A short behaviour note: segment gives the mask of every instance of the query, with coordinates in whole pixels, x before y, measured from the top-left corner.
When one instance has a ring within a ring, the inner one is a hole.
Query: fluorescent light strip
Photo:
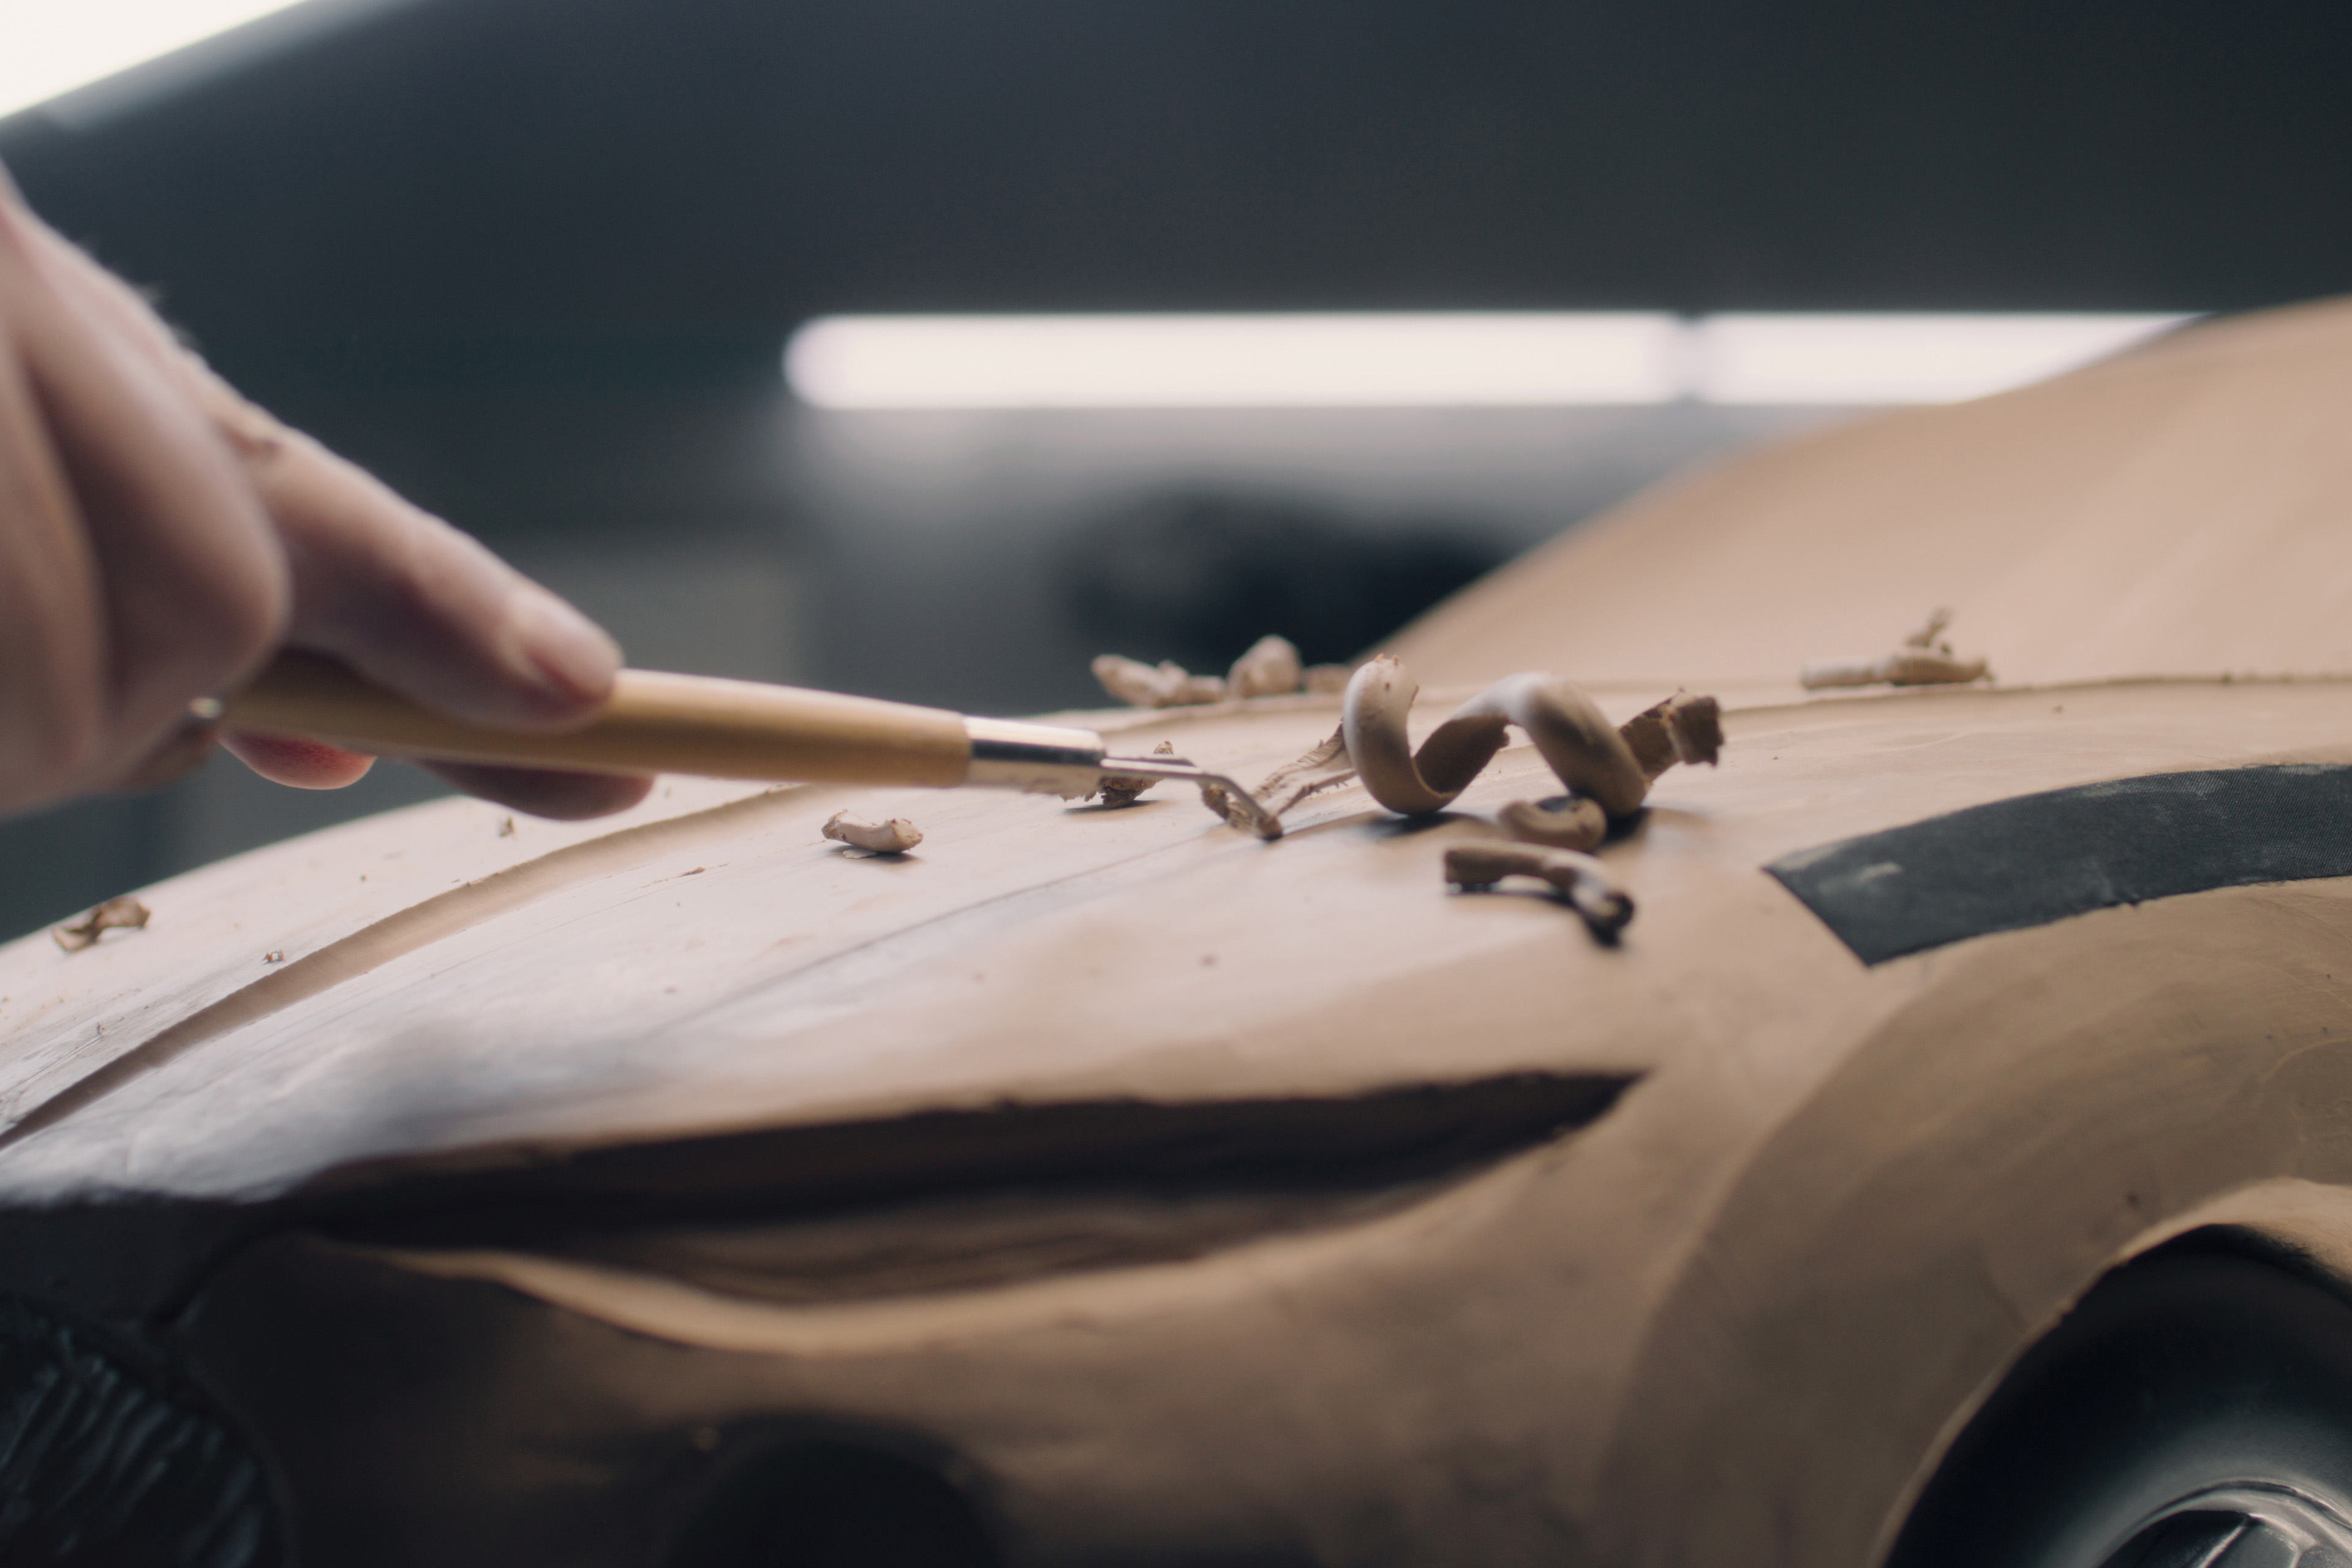
[[[293,5],[298,0],[47,0],[7,6],[0,28],[0,115],[9,115]]]
[[[809,321],[786,345],[785,374],[796,395],[817,407],[842,409],[1283,407],[1642,405],[1687,398],[1732,405],[1860,405],[1951,401],[2025,384],[2105,355],[2191,318],[2179,315],[1718,315],[1691,322],[1660,312],[833,317]]]
[[[2063,314],[1737,314],[1712,315],[1693,324],[1693,372],[1697,395],[1717,404],[1773,405],[1941,403],[1972,398],[2027,384],[2113,354],[2192,318],[2179,315]]]
[[[1454,405],[1658,403],[1679,395],[1683,327],[1666,313],[1312,314],[823,318],[802,328],[787,347],[787,376],[803,400],[829,408],[955,408]]]

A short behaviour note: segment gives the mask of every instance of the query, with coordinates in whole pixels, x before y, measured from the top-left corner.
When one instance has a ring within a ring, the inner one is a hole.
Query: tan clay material
[[[909,819],[897,816],[878,824],[863,821],[845,811],[836,813],[823,825],[822,836],[858,849],[885,854],[898,854],[911,849],[923,841],[923,833]]]
[[[1337,730],[1300,756],[1274,770],[1261,781],[1254,794],[1277,818],[1291,811],[1312,795],[1353,781],[1357,770],[1347,748],[1344,730]]]
[[[863,1434],[979,1489],[1009,1560],[1871,1568],[1967,1414],[2107,1268],[2191,1227],[2231,1225],[2352,1274],[2352,877],[2231,886],[2074,915],[1865,964],[1762,868],[1829,844],[2029,794],[2168,773],[2352,764],[2352,582],[2341,542],[2352,468],[2332,392],[2352,375],[2352,318],[2334,308],[2233,322],[2009,398],[1896,416],[1653,496],[1472,591],[1396,644],[1443,711],[1512,669],[1559,669],[1586,694],[1564,727],[1612,757],[1589,797],[1643,807],[1592,858],[1643,909],[1612,946],[1588,940],[1538,898],[1438,896],[1449,852],[1500,850],[1489,816],[1557,793],[1552,765],[1491,702],[1434,758],[1413,749],[1404,684],[1382,691],[1403,737],[1378,763],[1449,808],[1409,823],[1352,779],[1301,798],[1282,842],[1262,845],[1187,810],[1093,811],[1014,795],[671,784],[614,823],[551,826],[449,800],[275,847],[142,890],[153,926],[68,957],[44,935],[0,950],[0,1194],[10,1225],[0,1288],[146,1332],[265,1449],[303,1531],[341,1530],[340,1562],[512,1566],[519,1540],[600,1568],[763,1431]],[[1344,1187],[1311,1187],[1276,1136],[1307,1117],[1342,1148],[1396,1131],[1365,1110],[1483,1092],[1503,1107],[1583,1079],[1626,1087],[1600,1108],[1430,1170],[1357,1161]],[[2007,679],[2080,683],[1800,695],[1789,676],[1819,650],[1881,645],[1884,605],[1957,603]],[[1342,722],[1339,701],[1299,699],[1093,717],[1128,755],[1163,742],[1250,778],[1301,757]],[[1009,1133],[978,1163],[938,1164],[943,1142],[1141,1109],[1192,1116],[1202,1163],[1111,1190],[1077,1160],[1040,1173]],[[1622,731],[1660,691],[1724,678],[1719,766],[1663,770]],[[848,810],[922,815],[921,856],[850,865],[817,831]],[[797,1158],[895,1196],[863,1208],[787,1205],[765,1175]],[[646,1206],[646,1193],[724,1197],[730,1213]],[[2294,680],[2138,678],[2253,667]],[[423,1189],[468,1200],[400,1209]]]
[[[1915,606],[1949,605],[2004,682],[2035,684],[2175,676],[2352,674],[2352,552],[2344,550],[2342,498],[2352,480],[2352,446],[2336,417],[2352,351],[2352,302],[2331,301],[2201,323],[2108,362],[2021,391],[1956,405],[1891,412],[1667,483],[1471,587],[1385,645],[1430,682],[1470,684],[1515,668],[1557,669],[1589,686],[1656,680],[1704,689],[1786,689],[1803,665],[1843,651],[1877,649]]]
[[[96,944],[105,930],[142,930],[152,916],[147,906],[135,897],[122,896],[102,901],[79,920],[53,929],[52,934],[58,947],[68,952],[79,952]]]
[[[1611,818],[1629,816],[1640,808],[1654,776],[1680,759],[1715,763],[1721,742],[1718,709],[1713,699],[1670,699],[1630,721],[1632,735],[1621,734],[1586,694],[1566,681],[1533,673],[1507,677],[1462,705],[1414,750],[1408,742],[1407,720],[1418,688],[1398,660],[1384,656],[1361,666],[1349,686],[1342,729],[1347,750],[1375,801],[1404,815],[1432,814],[1450,805],[1503,746],[1508,726],[1522,729],[1570,793],[1592,800]],[[1637,755],[1633,742],[1641,739],[1647,755]]]
[[[1631,921],[1635,909],[1631,898],[1611,882],[1599,859],[1577,850],[1533,844],[1459,845],[1447,849],[1444,861],[1445,879],[1465,891],[1487,891],[1512,876],[1532,878],[1551,885],[1578,912],[1597,934],[1612,935]]]
[[[1940,608],[1917,630],[1906,637],[1898,649],[1875,658],[1807,664],[1800,674],[1801,684],[1809,689],[1889,684],[1898,686],[1962,684],[1988,678],[1990,673],[1987,659],[1958,658],[1949,644],[1938,640],[1952,614]]]
[[[1496,814],[1497,822],[1511,838],[1530,844],[1586,852],[1598,847],[1606,837],[1609,820],[1598,803],[1585,796],[1563,795],[1535,801],[1515,801],[1505,804]]]
[[[1252,646],[1232,665],[1225,681],[1230,696],[1243,700],[1294,693],[1301,689],[1304,669],[1297,648],[1286,638],[1269,634]]]
[[[1226,698],[1225,682],[1219,677],[1192,675],[1180,666],[1167,660],[1156,666],[1108,653],[1093,660],[1093,673],[1108,693],[1122,701],[1146,709],[1213,704]]]
[[[1108,693],[1120,700],[1140,708],[1196,706],[1292,694],[1300,691],[1307,678],[1297,647],[1286,639],[1271,634],[1258,640],[1235,661],[1224,677],[1194,675],[1170,660],[1155,666],[1110,653],[1099,656],[1092,662],[1093,673]],[[1332,667],[1317,667],[1328,685]]]
[[[1107,773],[1101,777],[1094,798],[1107,808],[1117,809],[1132,805],[1161,780],[1139,776]],[[1172,756],[1176,751],[1171,742],[1163,741],[1154,747],[1150,754],[1156,756]],[[1213,804],[1212,809],[1223,809]]]

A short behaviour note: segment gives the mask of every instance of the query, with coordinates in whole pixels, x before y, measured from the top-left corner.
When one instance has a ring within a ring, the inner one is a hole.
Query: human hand
[[[215,737],[188,721],[191,700],[236,689],[282,646],[330,654],[386,687],[459,719],[503,727],[558,730],[586,721],[611,692],[619,650],[593,623],[472,540],[244,399],[178,342],[135,293],[41,223],[0,171],[0,813],[98,791],[159,784],[199,762]],[[644,797],[649,779],[435,763],[458,787],[532,813],[571,819],[622,809]],[[220,742],[262,775],[299,787],[335,788],[364,774],[372,758],[315,742],[232,733]]]

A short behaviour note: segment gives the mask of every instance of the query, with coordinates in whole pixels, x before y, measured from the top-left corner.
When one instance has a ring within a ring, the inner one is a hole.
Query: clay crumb
[[[897,816],[878,825],[864,822],[844,811],[835,814],[822,828],[824,837],[874,854],[901,854],[922,842],[923,833],[908,819]]]
[[[271,950],[264,954],[263,961],[266,964],[276,964],[284,962],[285,954],[282,950]]]
[[[1191,706],[1293,694],[1305,690],[1329,694],[1344,690],[1352,671],[1345,666],[1305,667],[1297,646],[1278,635],[1263,636],[1235,660],[1225,676],[1196,675],[1171,660],[1155,665],[1113,654],[1102,654],[1092,662],[1093,674],[1108,693],[1119,700],[1141,708]]]
[[[1538,801],[1517,801],[1507,804],[1497,812],[1497,820],[1512,839],[1543,846],[1582,851],[1593,849],[1604,840],[1608,828],[1608,818],[1597,802],[1588,797],[1564,795]]]
[[[1905,637],[1897,649],[1874,659],[1831,661],[1806,665],[1801,672],[1800,681],[1808,690],[1883,684],[1907,686],[1967,683],[1990,677],[1986,658],[1961,658],[1941,636],[1952,618],[1952,611],[1941,607],[1931,613],[1921,626]]]
[[[513,837],[516,830],[514,818],[509,815],[502,818],[497,828],[496,836],[502,838]]]
[[[1511,876],[1533,877],[1546,883],[1583,919],[1596,937],[1612,942],[1634,915],[1633,900],[1611,881],[1599,860],[1577,850],[1532,845],[1488,843],[1455,846],[1444,853],[1445,880],[1465,892],[1485,892]]]
[[[1162,780],[1130,775],[1105,774],[1100,778],[1095,794],[1086,798],[1099,800],[1103,806],[1115,809],[1134,805],[1142,795]],[[1151,756],[1175,755],[1175,749],[1172,741],[1164,741],[1151,750]]]
[[[1232,664],[1226,678],[1226,688],[1233,698],[1244,699],[1295,693],[1300,689],[1305,669],[1297,648],[1285,637],[1270,635],[1262,637]]]
[[[1215,677],[1193,676],[1181,666],[1166,660],[1156,667],[1118,655],[1105,654],[1093,660],[1092,670],[1097,680],[1110,695],[1134,707],[1151,708],[1202,705],[1222,701],[1226,695],[1224,680]]]
[[[150,910],[135,897],[122,896],[102,901],[79,921],[55,928],[52,934],[60,948],[68,952],[80,951],[95,944],[103,931],[111,929],[143,929],[152,918]]]
[[[1654,781],[1676,763],[1717,765],[1724,740],[1717,699],[1679,692],[1636,715],[1620,727],[1620,733],[1629,746],[1645,776]]]

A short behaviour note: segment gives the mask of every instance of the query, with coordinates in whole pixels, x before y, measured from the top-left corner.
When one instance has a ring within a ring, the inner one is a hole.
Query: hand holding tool
[[[236,730],[309,738],[374,754],[600,773],[679,773],[725,778],[936,787],[991,787],[1081,798],[1098,790],[1106,777],[1193,782],[1213,811],[1267,839],[1280,837],[1279,820],[1235,781],[1172,756],[1112,757],[1101,735],[1087,730],[960,715],[949,710],[756,682],[632,669],[621,670],[612,697],[597,717],[580,728],[552,732],[507,731],[450,719],[373,684],[341,665],[311,655],[283,654],[241,693],[203,708],[201,716]]]

